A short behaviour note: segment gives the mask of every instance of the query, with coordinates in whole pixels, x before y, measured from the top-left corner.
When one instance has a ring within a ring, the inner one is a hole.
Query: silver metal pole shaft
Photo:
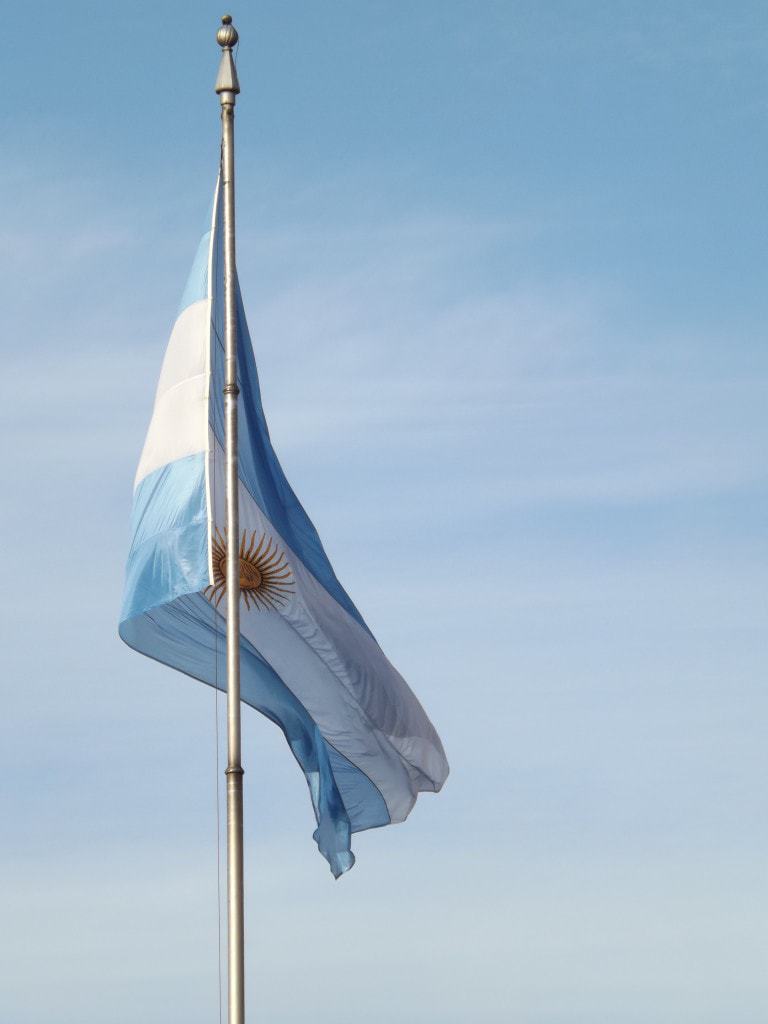
[[[227,550],[226,565],[227,595],[227,709],[228,761],[226,770],[227,792],[227,897],[228,919],[228,1024],[244,1024],[244,895],[243,872],[243,769],[241,763],[240,679],[240,590],[238,468],[238,411],[237,356],[238,339],[236,297],[234,165],[234,117],[236,96],[240,91],[232,53],[239,36],[227,14],[217,34],[217,40],[223,51],[215,89],[220,98],[222,125],[221,184],[223,200],[225,340],[225,453]]]

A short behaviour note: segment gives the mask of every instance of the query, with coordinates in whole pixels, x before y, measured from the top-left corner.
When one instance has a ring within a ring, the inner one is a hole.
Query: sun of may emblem
[[[248,541],[247,531],[243,531],[239,554],[239,564],[241,593],[247,608],[276,609],[287,602],[293,590],[293,578],[284,553],[273,540],[263,533],[257,545],[256,531],[252,531]],[[226,563],[227,550],[226,539],[216,527],[213,539],[213,561],[214,583],[203,592],[218,607],[226,591],[227,578]]]

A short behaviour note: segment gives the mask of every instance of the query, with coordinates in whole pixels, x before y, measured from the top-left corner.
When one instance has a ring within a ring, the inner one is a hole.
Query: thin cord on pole
[[[220,759],[219,689],[219,640],[218,615],[215,606],[211,602],[214,636],[214,713],[215,735],[215,769],[214,773],[216,797],[216,851],[217,873],[217,931],[218,995],[219,1024],[222,1024],[223,1006],[222,943],[221,857],[221,820],[220,797],[220,777],[219,773]],[[213,485],[211,489],[212,521],[216,521],[215,508],[216,484],[216,449],[214,444],[212,448],[212,469]]]

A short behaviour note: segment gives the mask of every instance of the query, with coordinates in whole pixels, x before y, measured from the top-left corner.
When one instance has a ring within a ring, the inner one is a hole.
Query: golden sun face
[[[239,550],[239,569],[241,594],[247,608],[277,609],[286,603],[293,591],[293,578],[284,553],[273,540],[263,533],[257,545],[256,531],[252,531],[249,539],[244,529]],[[227,548],[226,539],[216,527],[212,553],[214,581],[204,592],[217,608],[226,592],[227,576]]]

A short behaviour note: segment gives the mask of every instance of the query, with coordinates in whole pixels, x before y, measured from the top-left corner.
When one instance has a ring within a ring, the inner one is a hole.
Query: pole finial
[[[222,102],[234,103],[234,96],[240,92],[237,74],[232,54],[233,47],[238,43],[239,37],[238,33],[232,22],[232,16],[227,14],[222,17],[222,24],[217,32],[216,39],[222,50],[221,60],[215,90],[221,97]]]
[[[239,37],[237,31],[232,23],[232,16],[228,14],[221,17],[222,25],[217,32],[217,41],[221,47],[230,49],[236,45]]]

